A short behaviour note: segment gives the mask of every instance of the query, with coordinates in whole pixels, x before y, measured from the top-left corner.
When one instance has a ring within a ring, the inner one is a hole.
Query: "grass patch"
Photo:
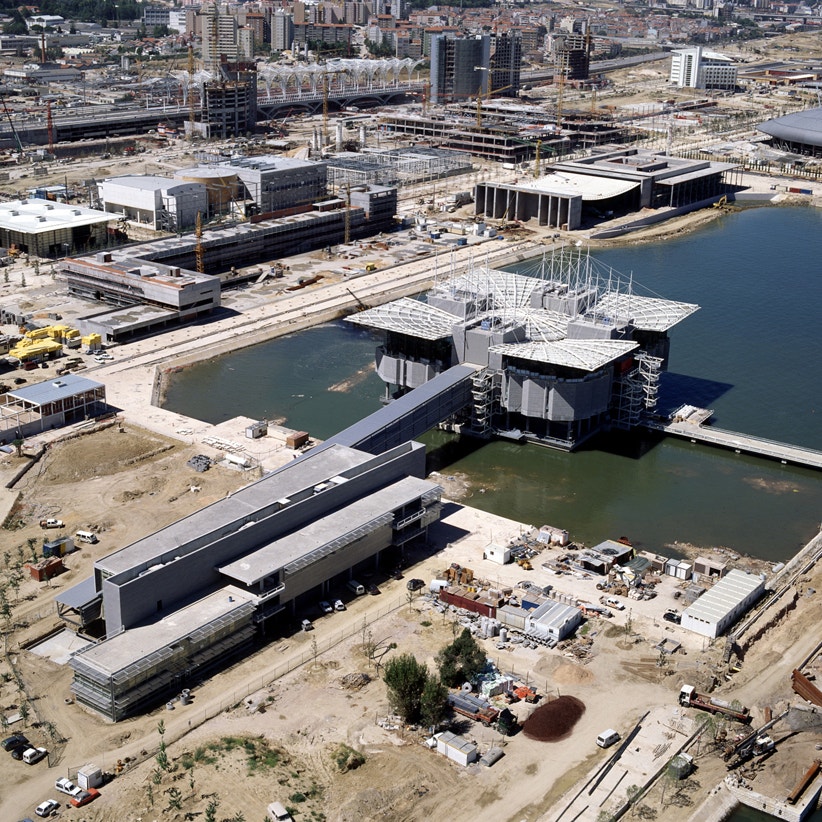
[[[366,760],[364,755],[349,746],[341,743],[335,750],[332,756],[339,770],[344,773],[357,768],[364,764]]]
[[[428,620],[424,620],[420,623],[422,627],[431,627],[432,623],[432,622]]]

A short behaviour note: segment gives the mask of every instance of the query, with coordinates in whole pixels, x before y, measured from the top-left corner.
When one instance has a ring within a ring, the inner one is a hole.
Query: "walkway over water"
[[[671,422],[667,423],[650,421],[645,423],[645,427],[671,435],[688,439],[692,442],[699,442],[729,449],[739,453],[745,453],[777,460],[784,464],[792,464],[822,470],[822,452],[811,449],[757,437],[686,421]]]
[[[455,365],[432,379],[335,435],[326,441],[355,448],[376,455],[419,436],[467,406],[471,400],[472,377],[479,367],[470,365]]]

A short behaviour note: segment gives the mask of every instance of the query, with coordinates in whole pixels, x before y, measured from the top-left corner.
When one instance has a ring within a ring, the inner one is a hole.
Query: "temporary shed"
[[[451,732],[447,731],[437,735],[437,751],[461,765],[466,766],[476,761],[479,757],[477,746],[462,737]]]
[[[527,619],[526,628],[526,635],[542,639],[552,639],[558,642],[564,639],[572,633],[582,621],[582,611],[578,608],[551,600],[549,600],[530,613]]]
[[[511,552],[510,548],[504,547],[491,543],[484,549],[484,558],[499,564],[504,565],[511,561]]]
[[[765,584],[761,577],[734,568],[711,589],[700,597],[682,613],[681,626],[704,636],[715,637],[722,635],[763,595]]]

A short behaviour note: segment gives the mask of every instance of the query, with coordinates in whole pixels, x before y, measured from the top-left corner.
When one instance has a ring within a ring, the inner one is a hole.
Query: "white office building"
[[[715,52],[704,50],[700,47],[672,51],[670,82],[681,88],[685,87],[703,89],[734,90],[737,83],[737,68],[730,57]]]
[[[147,226],[155,230],[176,231],[194,227],[198,211],[206,215],[208,210],[207,191],[205,184],[152,176],[124,176],[105,180],[98,185],[104,212],[121,215],[130,221]]]

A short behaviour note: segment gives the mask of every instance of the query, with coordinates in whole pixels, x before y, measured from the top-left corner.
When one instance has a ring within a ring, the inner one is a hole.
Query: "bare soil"
[[[633,630],[622,612],[619,625],[591,618],[582,637],[552,651],[484,641],[488,656],[502,670],[514,673],[556,704],[571,696],[587,707],[562,740],[549,745],[520,734],[502,740],[497,732],[460,718],[452,726],[481,749],[502,743],[506,756],[492,768],[463,768],[422,746],[424,730],[403,728],[391,719],[384,682],[363,651],[363,643],[396,644],[396,653],[413,653],[433,670],[435,654],[461,627],[454,614],[441,614],[420,596],[409,604],[404,581],[378,579],[382,595],[348,600],[348,611],[315,618],[315,632],[286,635],[196,687],[193,702],[113,725],[70,701],[71,670],[23,648],[62,625],[54,612],[53,594],[89,575],[94,560],[215,500],[247,481],[241,474],[216,468],[199,475],[185,465],[196,448],[129,425],[121,432],[117,426],[53,446],[21,482],[12,530],[0,530],[6,579],[19,576],[17,587],[8,585],[7,655],[0,661],[0,715],[7,717],[26,704],[28,717],[11,727],[50,749],[49,761],[31,768],[0,755],[0,782],[13,788],[0,796],[0,819],[21,819],[54,793],[54,780],[92,761],[116,776],[93,805],[68,814],[85,822],[110,822],[114,815],[145,822],[203,818],[216,801],[216,819],[260,820],[268,801],[280,800],[294,811],[296,822],[449,819],[539,820],[567,801],[562,795],[602,757],[593,740],[607,726],[626,732],[650,706],[674,706],[681,682],[698,682],[706,670],[721,670],[722,643],[699,650],[699,641],[677,633],[687,649],[662,662],[653,646],[663,629],[642,609],[658,603],[633,603]],[[790,700],[790,671],[819,641],[809,628],[822,619],[822,573],[813,570],[803,581],[797,607],[764,634],[720,692],[751,706],[759,722],[765,705],[777,708]],[[503,586],[523,576],[522,570],[481,560],[489,532],[504,541],[517,534],[518,524],[450,504],[429,548],[417,551],[405,577],[435,578],[454,560]],[[36,522],[44,511],[64,518],[70,531],[91,525],[99,530],[101,542],[64,558],[69,570],[49,583],[36,583],[18,570],[22,559],[45,535]],[[667,820],[684,820],[724,773],[724,763],[707,750],[701,756],[699,778],[672,803],[670,793],[652,792],[645,801]],[[780,793],[786,780],[813,759],[820,732],[814,725],[781,744],[758,780]],[[22,463],[12,455],[0,467],[5,482]],[[537,707],[520,702],[511,708],[523,723]],[[282,677],[277,674],[284,661],[297,657],[304,663]],[[162,729],[169,766],[157,761]],[[559,588],[571,582],[557,577]]]

